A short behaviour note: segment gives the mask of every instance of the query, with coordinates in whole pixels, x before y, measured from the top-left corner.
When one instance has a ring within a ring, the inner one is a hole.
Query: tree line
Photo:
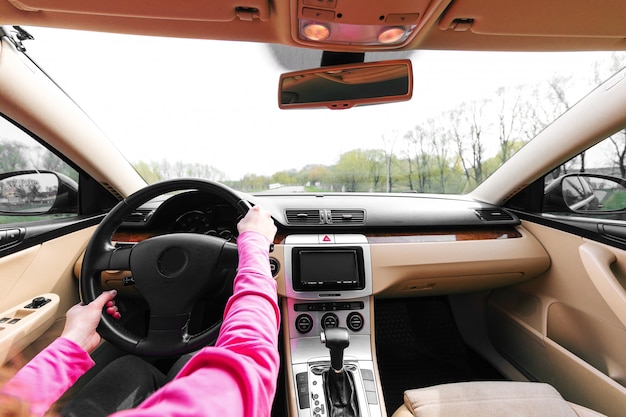
[[[585,79],[563,76],[555,76],[541,83],[499,88],[488,98],[479,98],[461,104],[435,117],[416,123],[414,128],[406,132],[394,131],[381,133],[381,147],[377,149],[354,149],[339,155],[336,163],[331,165],[308,165],[298,169],[280,171],[268,176],[250,173],[238,180],[226,180],[224,173],[214,168],[179,162],[171,166],[164,160],[160,164],[140,162],[135,165],[145,178],[163,179],[183,173],[187,176],[196,176],[221,181],[235,188],[250,192],[264,191],[278,184],[285,186],[303,186],[308,191],[457,193],[469,191],[490,175],[524,145],[582,97],[573,97],[573,92],[590,90],[623,67],[625,61],[622,55],[614,54],[609,61],[596,63],[589,71],[589,76]],[[613,147],[610,158],[623,176],[626,172],[626,129],[610,138]],[[555,177],[567,172],[575,165],[577,170],[585,171],[585,152],[577,160],[559,167],[551,174]]]

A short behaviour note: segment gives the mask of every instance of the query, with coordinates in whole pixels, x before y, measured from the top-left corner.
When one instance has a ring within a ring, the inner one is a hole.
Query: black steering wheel
[[[243,217],[250,208],[249,203],[238,196],[234,191],[223,185],[210,181],[194,179],[175,179],[161,182],[145,187],[117,204],[104,218],[91,238],[86,250],[81,270],[80,291],[82,302],[86,304],[92,301],[102,293],[101,272],[108,270],[130,271],[136,288],[147,302],[150,312],[148,328],[145,337],[139,336],[125,328],[104,311],[97,331],[107,340],[126,352],[144,356],[168,356],[179,355],[196,350],[215,341],[221,325],[220,321],[193,335],[188,333],[188,325],[193,307],[201,295],[221,287],[225,276],[221,271],[229,269],[233,271],[237,266],[238,254],[236,245],[218,237],[191,233],[173,233],[149,238],[130,247],[124,246],[116,247],[112,242],[112,236],[124,219],[143,204],[154,198],[166,193],[185,190],[196,190],[220,197],[235,207]]]

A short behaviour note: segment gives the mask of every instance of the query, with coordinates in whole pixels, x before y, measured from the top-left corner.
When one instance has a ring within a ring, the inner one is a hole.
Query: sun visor
[[[81,14],[101,16],[122,16],[136,18],[203,21],[216,22],[226,22],[236,20],[256,20],[267,21],[270,16],[269,0],[208,1],[204,0],[190,0],[182,2],[156,2],[117,0],[79,0],[75,1],[59,0],[9,0],[12,5],[21,10],[35,12],[47,12]]]
[[[601,6],[594,1],[582,0],[551,1],[539,0],[511,1],[493,0],[467,0],[460,2],[453,2],[440,19],[439,28],[443,30],[470,31],[477,34],[492,35],[542,36],[622,38],[626,37],[626,11],[623,0],[606,0],[601,2]]]

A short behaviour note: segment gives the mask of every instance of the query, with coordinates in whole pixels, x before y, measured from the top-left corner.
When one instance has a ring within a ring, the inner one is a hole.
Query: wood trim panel
[[[423,231],[417,232],[385,233],[366,234],[369,243],[402,243],[425,242],[462,241],[521,238],[522,234],[517,230],[513,228],[498,228],[494,229],[478,229],[456,230]]]

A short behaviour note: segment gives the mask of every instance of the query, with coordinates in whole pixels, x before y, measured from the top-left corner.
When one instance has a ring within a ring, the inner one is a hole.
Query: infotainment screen
[[[307,247],[297,247],[292,249],[292,267],[293,289],[300,291],[335,290],[358,290],[363,289],[365,285],[364,268],[362,248],[358,247],[323,248]]]

